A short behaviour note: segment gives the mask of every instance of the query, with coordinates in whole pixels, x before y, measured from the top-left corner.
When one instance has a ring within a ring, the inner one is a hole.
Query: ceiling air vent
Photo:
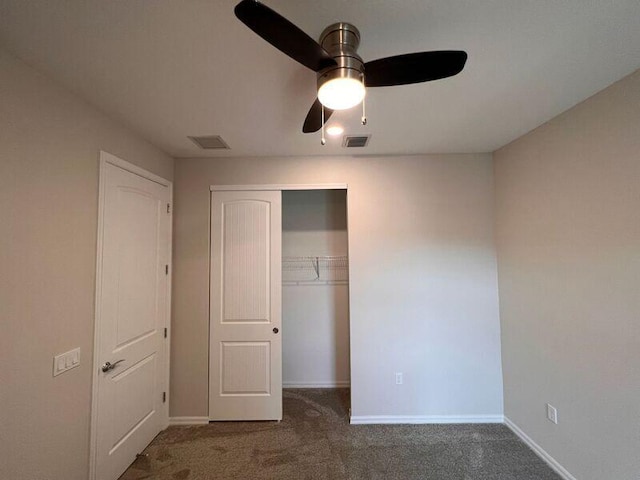
[[[348,148],[363,147],[367,146],[369,140],[372,135],[365,135],[363,136],[344,136],[343,143],[343,147]]]
[[[226,143],[220,136],[216,135],[209,136],[187,136],[191,140],[202,149],[231,149]]]

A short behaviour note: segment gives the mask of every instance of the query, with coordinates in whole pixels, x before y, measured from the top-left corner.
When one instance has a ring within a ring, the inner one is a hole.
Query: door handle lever
[[[105,373],[113,369],[120,363],[124,361],[125,361],[125,359],[121,359],[117,361],[113,363],[112,363],[108,361],[101,367],[102,372],[106,372]]]

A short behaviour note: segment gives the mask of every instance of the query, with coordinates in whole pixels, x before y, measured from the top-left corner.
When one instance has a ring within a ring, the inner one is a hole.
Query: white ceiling
[[[359,109],[336,113],[330,123],[343,123],[347,133],[372,133],[370,145],[361,150],[344,150],[336,138],[322,148],[318,134],[301,134],[301,124],[315,96],[315,74],[270,46],[236,19],[232,11],[238,0],[0,0],[0,42],[3,47],[53,78],[173,156],[250,156],[439,153],[493,151],[640,67],[640,4],[639,0],[267,0],[263,2],[316,39],[326,25],[340,20],[354,23],[363,35],[359,52],[365,61],[401,53],[443,49],[463,49],[470,55],[465,70],[457,77],[424,84],[370,89],[367,98],[368,126],[359,125]],[[214,153],[198,149],[186,136],[220,134],[232,149]]]

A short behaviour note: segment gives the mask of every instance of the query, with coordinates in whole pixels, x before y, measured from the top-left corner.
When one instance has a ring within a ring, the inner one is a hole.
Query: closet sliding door
[[[210,349],[210,385],[209,420],[282,420],[282,362],[281,317],[281,190],[251,191],[212,191],[211,196]]]

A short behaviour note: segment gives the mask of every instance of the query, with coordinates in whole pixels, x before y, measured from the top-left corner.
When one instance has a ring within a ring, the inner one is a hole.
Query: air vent
[[[202,149],[231,149],[226,143],[220,136],[216,135],[212,135],[210,136],[189,136],[188,138],[191,140]]]
[[[343,143],[343,147],[347,148],[364,147],[368,144],[371,135],[367,135],[363,136],[344,136]]]

